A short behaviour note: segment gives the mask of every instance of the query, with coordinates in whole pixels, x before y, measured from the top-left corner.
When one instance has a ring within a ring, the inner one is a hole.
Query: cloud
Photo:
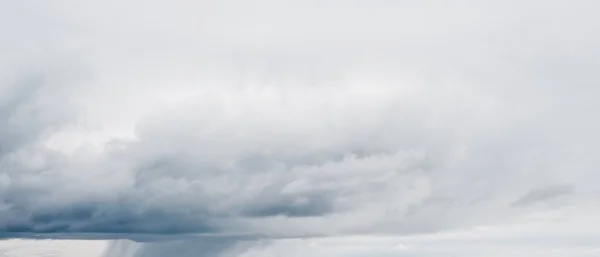
[[[577,232],[579,224],[562,220],[559,226],[545,223],[542,227],[532,224],[520,224],[516,226],[502,226],[419,235],[399,236],[347,236],[320,238],[293,238],[289,239],[236,241],[222,240],[213,241],[209,240],[178,240],[153,244],[137,243],[130,241],[119,241],[114,243],[105,251],[105,256],[196,256],[196,254],[207,254],[207,256],[241,256],[245,257],[262,256],[361,256],[446,256],[450,254],[461,256],[480,256],[484,254],[491,256],[501,256],[509,252],[516,256],[563,256],[567,254],[575,256],[593,256],[597,252],[595,243],[598,237],[598,233],[588,229],[587,233]],[[221,247],[227,245],[226,249]]]
[[[57,1],[36,6],[26,2],[6,4],[0,13],[1,42],[0,107],[0,227],[3,237],[132,239],[189,234],[242,235],[267,238],[364,234],[412,235],[454,231],[482,225],[517,223],[549,211],[581,212],[577,207],[597,204],[598,187],[594,184],[599,123],[588,114],[597,107],[598,42],[595,1],[544,1],[482,3],[475,1],[416,3],[379,1],[258,1],[250,5],[241,1],[166,2],[164,1]],[[239,241],[233,240],[214,251],[219,253]],[[176,243],[163,242],[163,247],[178,247]]]
[[[533,204],[537,202],[541,202],[545,201],[562,196],[571,194],[575,192],[575,187],[571,185],[557,185],[539,189],[534,189],[523,196],[516,201],[513,205],[518,206]]]
[[[105,249],[103,256],[108,257],[119,256],[123,257],[136,256],[144,257],[172,255],[181,256],[237,256],[252,247],[260,246],[261,243],[250,241],[241,241],[237,238],[228,239],[226,238],[218,238],[216,239],[207,238],[200,240],[176,240],[164,241],[156,243],[140,243],[132,241],[121,240],[113,242]]]

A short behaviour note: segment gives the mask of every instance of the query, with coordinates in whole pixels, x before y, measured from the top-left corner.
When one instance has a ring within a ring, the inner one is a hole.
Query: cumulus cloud
[[[484,3],[477,1],[442,2],[336,1],[191,1],[58,1],[50,3],[3,3],[0,13],[2,29],[0,87],[0,227],[4,237],[50,237],[137,238],[141,235],[177,235],[189,233],[260,236],[267,238],[359,234],[406,234],[438,232],[509,223],[547,211],[597,204],[598,187],[594,184],[598,124],[593,117],[598,92],[596,70],[600,66],[596,1],[508,1]]]

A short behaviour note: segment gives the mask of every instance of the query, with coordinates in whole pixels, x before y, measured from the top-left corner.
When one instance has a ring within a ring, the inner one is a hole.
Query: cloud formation
[[[249,235],[269,238],[358,234],[419,234],[510,223],[567,208],[597,204],[598,188],[595,184],[599,122],[594,117],[598,93],[596,68],[600,67],[597,11],[600,6],[594,1],[507,1],[492,3],[472,1],[417,3],[378,1],[256,1],[252,5],[242,1],[58,1],[43,4],[3,3],[0,12],[1,43],[0,82],[0,231],[4,237],[67,237],[130,238],[134,235],[177,235],[196,232],[217,235]]]

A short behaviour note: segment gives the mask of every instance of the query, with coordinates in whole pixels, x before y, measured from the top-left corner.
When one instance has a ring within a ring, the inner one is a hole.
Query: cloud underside
[[[1,32],[0,54],[7,54],[0,64],[0,234],[4,237],[85,237],[128,238],[132,235],[177,235],[182,234],[247,235],[264,238],[356,234],[419,234],[469,228],[480,225],[509,223],[532,217],[597,204],[597,132],[599,123],[591,112],[597,108],[599,54],[594,2],[526,1],[517,8],[501,3],[487,5],[466,0],[457,5],[352,1],[347,3],[295,1],[288,6],[275,1],[261,0],[256,8],[237,1],[216,2],[170,3],[126,1],[119,10],[111,8],[114,1],[90,3],[89,7],[63,0],[36,7],[23,3],[3,4],[0,13]]]

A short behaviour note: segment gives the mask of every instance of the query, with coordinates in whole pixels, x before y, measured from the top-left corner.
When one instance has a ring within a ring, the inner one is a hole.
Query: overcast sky
[[[3,238],[28,238],[110,239],[179,238],[175,247],[171,241],[143,242],[116,241],[106,244],[107,256],[177,255],[176,250],[198,251],[199,242],[212,249],[206,256],[296,256],[304,251],[332,256],[483,256],[512,253],[516,256],[599,256],[600,230],[594,227],[600,214],[599,136],[600,84],[600,2],[589,0],[454,1],[354,0],[210,0],[0,1],[0,233]],[[187,238],[189,233],[200,233],[227,239]]]

